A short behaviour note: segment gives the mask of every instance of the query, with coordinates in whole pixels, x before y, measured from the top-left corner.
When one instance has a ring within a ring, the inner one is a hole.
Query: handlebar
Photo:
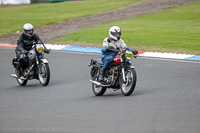
[[[44,52],[45,53],[49,54],[51,50],[52,49],[45,49]]]
[[[120,49],[116,49],[114,47],[110,46],[108,47],[108,51],[121,52],[121,53],[125,53],[126,52],[126,49],[123,48],[121,51]],[[131,51],[134,54],[134,58],[136,58],[135,56],[137,56],[138,52],[137,50],[131,50]],[[130,50],[129,51],[130,51]]]

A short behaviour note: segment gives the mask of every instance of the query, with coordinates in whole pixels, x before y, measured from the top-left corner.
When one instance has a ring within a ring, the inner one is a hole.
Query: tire
[[[98,86],[93,83],[92,82],[92,87],[93,93],[97,96],[101,96],[106,92],[107,88],[106,87],[102,87]]]
[[[129,69],[126,69],[125,73],[126,81],[124,84],[122,81],[121,90],[121,91],[124,96],[128,96],[131,95],[134,90],[136,85],[137,77],[135,69],[131,68],[127,68]]]
[[[50,71],[48,63],[43,63],[39,64],[39,65],[41,72],[42,73],[38,73],[38,77],[40,82],[43,86],[47,86],[50,80]]]
[[[28,80],[17,79],[18,84],[21,86],[25,86],[26,85]]]
[[[97,86],[96,84],[92,83],[92,87],[93,93],[97,96],[101,96],[106,92],[107,88],[105,87]],[[93,80],[99,81],[98,80],[99,74],[99,70],[98,69],[95,73]]]
[[[19,85],[21,86],[25,86],[26,85],[28,80],[16,79]],[[15,68],[15,74],[18,75],[19,75],[20,72],[19,72],[18,68]]]

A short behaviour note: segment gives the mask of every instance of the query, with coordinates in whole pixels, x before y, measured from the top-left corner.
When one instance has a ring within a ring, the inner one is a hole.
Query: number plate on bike
[[[129,51],[126,51],[125,56],[127,59],[131,59],[133,57],[133,53]]]
[[[40,52],[44,50],[44,46],[42,44],[37,44],[36,49],[36,50]]]

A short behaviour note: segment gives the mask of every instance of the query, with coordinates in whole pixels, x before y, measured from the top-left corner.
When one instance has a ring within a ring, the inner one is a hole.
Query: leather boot
[[[100,70],[99,79],[98,81],[100,82],[104,82],[104,77],[106,70],[106,68],[103,68]]]

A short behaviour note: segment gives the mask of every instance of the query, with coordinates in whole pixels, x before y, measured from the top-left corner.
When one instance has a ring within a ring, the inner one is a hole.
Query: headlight
[[[36,47],[36,51],[40,53],[44,51],[44,46],[41,44],[37,44]]]

